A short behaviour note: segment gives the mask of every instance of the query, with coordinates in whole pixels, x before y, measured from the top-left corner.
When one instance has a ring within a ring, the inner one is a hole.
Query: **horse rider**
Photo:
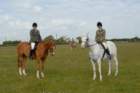
[[[38,43],[42,41],[42,39],[40,33],[40,31],[36,28],[38,27],[37,23],[33,23],[32,25],[32,29],[30,31],[30,41],[31,47],[30,54],[30,58],[33,59],[33,57],[35,54],[36,47]]]
[[[96,42],[101,45],[104,50],[104,52],[102,58],[103,58],[105,54],[106,52],[109,58],[110,60],[111,58],[111,57],[109,49],[105,47],[106,39],[106,33],[105,29],[102,28],[102,23],[100,22],[97,23],[97,28],[98,28],[96,32]]]

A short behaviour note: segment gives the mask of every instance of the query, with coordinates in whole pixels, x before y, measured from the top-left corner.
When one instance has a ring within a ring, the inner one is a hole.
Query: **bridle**
[[[91,47],[96,45],[97,43],[89,45],[88,43],[89,41],[88,37],[86,40],[86,47]]]
[[[87,47],[91,47],[96,45],[96,42],[95,44],[91,44],[90,46],[88,43]]]

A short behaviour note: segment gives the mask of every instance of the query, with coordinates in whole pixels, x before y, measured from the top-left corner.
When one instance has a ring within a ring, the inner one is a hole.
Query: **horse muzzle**
[[[53,52],[52,51],[51,56],[54,56],[55,54],[55,52]]]
[[[81,45],[81,48],[85,48],[85,44],[83,42]]]

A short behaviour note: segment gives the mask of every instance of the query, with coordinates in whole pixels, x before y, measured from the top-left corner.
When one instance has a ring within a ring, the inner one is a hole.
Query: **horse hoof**
[[[96,80],[96,78],[93,78],[93,80]]]
[[[19,73],[19,76],[22,76],[22,73]]]
[[[101,82],[104,80],[100,79]]]
[[[104,80],[102,78],[102,77],[100,77],[100,81]]]
[[[27,76],[26,72],[24,75],[25,76]]]
[[[27,74],[25,70],[23,70],[23,75],[26,76],[27,76]]]
[[[96,80],[96,77],[93,77],[93,80]]]
[[[40,77],[36,77],[38,79],[42,79]]]
[[[42,74],[41,72],[41,77],[44,78],[45,77],[43,72]]]
[[[118,76],[118,73],[115,73],[115,77]]]
[[[111,74],[112,73],[108,73],[107,76],[110,76]]]

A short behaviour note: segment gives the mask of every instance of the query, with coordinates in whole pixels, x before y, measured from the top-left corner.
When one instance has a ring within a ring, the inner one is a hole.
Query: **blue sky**
[[[107,38],[124,38],[129,37],[140,36],[140,32],[139,28],[140,22],[140,0],[0,0],[0,33],[1,31],[0,37],[0,41],[7,40],[29,40],[29,32],[31,28],[31,26],[33,22],[37,22],[38,23],[41,35],[44,37],[51,34],[55,36],[56,34],[59,36],[64,36],[75,37],[81,35],[85,35],[86,33],[90,33],[90,35],[94,37],[95,35],[96,29],[96,25],[97,21],[99,21],[103,22],[104,28],[106,29],[107,33]]]

